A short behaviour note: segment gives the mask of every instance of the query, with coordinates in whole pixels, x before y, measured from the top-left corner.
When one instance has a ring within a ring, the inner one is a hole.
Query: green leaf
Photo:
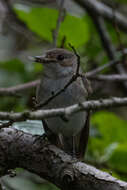
[[[0,63],[0,68],[5,69],[12,72],[19,72],[20,73],[25,71],[24,66],[24,65],[20,60],[16,59],[12,59],[7,61],[1,62]]]
[[[16,59],[13,59],[5,61],[1,61],[0,64],[0,86],[2,82],[2,85],[6,85],[6,86],[18,84],[22,82],[24,83],[25,82],[33,79],[34,77],[34,66],[32,64],[28,64],[24,63],[18,59],[14,58]]]
[[[110,112],[101,111],[94,114],[91,121],[94,128],[98,130],[99,134],[99,135],[90,138],[89,145],[89,150],[92,151],[95,158],[100,159],[100,161],[104,160],[108,160],[110,156],[108,155],[113,152],[115,151],[113,150],[117,147],[116,145],[120,143],[125,143],[126,141],[127,128],[127,122],[121,119],[116,115],[114,113]]]
[[[126,4],[127,2],[127,0],[115,0],[116,2],[122,4]]]
[[[70,43],[77,47],[78,46],[85,44],[89,39],[89,30],[87,20],[86,18],[80,19],[82,18],[78,18],[70,15],[67,15],[65,18],[64,22],[61,24],[60,33],[60,38],[64,37],[65,36],[66,36],[67,42],[68,43]],[[59,41],[60,43],[60,40]]]
[[[108,145],[113,142],[126,142],[126,135],[125,135],[127,132],[127,123],[126,121],[119,118],[118,116],[111,112],[107,112],[103,111],[102,112],[98,112],[93,116],[92,121],[93,125],[96,125],[101,135],[101,139],[102,137],[106,145]]]
[[[52,31],[56,28],[56,24],[58,16],[58,11],[54,9],[44,8],[31,8],[30,10],[26,12],[22,10],[15,9],[16,12],[19,18],[25,22],[30,29],[42,38],[47,41],[52,42]],[[69,43],[73,44],[76,47],[80,46],[86,43],[89,39],[89,27],[87,22],[87,18],[80,18],[67,14],[64,19],[64,20],[61,24],[58,39],[58,43],[59,45],[61,41],[64,36],[66,36],[66,42]]]
[[[114,151],[111,156],[108,162],[109,166],[117,171],[123,172],[124,174],[124,172],[127,173],[127,143],[123,143],[125,144],[119,144]]]

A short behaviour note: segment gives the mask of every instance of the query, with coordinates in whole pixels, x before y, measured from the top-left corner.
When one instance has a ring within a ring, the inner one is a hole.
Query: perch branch
[[[77,104],[72,105],[65,108],[52,109],[48,110],[43,110],[31,111],[27,111],[19,113],[9,112],[0,112],[0,120],[10,120],[14,122],[17,121],[21,121],[29,119],[36,120],[41,120],[47,118],[54,117],[69,116],[80,111],[89,110],[95,110],[107,108],[114,107],[123,106],[127,106],[127,97],[123,98],[113,97],[112,98],[106,99],[95,100],[87,101]]]
[[[8,173],[8,170],[17,168],[23,168],[29,171],[38,175],[42,178],[46,179],[54,184],[62,190],[66,189],[67,190],[90,190],[92,187],[92,190],[100,189],[103,190],[127,190],[127,183],[123,181],[117,179],[105,172],[103,172],[91,166],[77,160],[73,160],[71,156],[67,155],[66,153],[54,146],[49,144],[46,139],[39,139],[38,136],[33,136],[27,133],[13,129],[4,128],[0,130],[0,175],[2,176]]]

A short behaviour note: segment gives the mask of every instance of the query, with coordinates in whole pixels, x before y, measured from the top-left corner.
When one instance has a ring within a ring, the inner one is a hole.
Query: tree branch
[[[15,129],[9,129],[5,128],[5,129],[0,130],[0,176],[7,174],[9,169],[13,169],[17,167],[23,168],[38,175],[43,178],[53,183],[62,190],[66,189],[67,190],[90,190],[91,188],[94,190],[98,189],[105,190],[127,190],[127,183],[119,180],[113,177],[107,173],[99,170],[91,166],[81,162],[72,159],[72,157],[68,155],[54,146],[49,144],[44,138],[39,139],[38,136],[33,136],[30,134],[19,131]]]
[[[96,0],[72,0],[74,1],[82,7],[86,9],[88,9],[86,10],[95,14],[93,15],[99,15],[107,19],[112,22],[114,22],[114,18],[113,9],[109,7],[103,3]],[[121,14],[119,12],[115,11],[115,15],[116,23],[119,27],[120,28],[125,31],[127,31],[127,22],[126,17],[125,17]]]
[[[127,81],[127,75],[125,74],[121,75],[117,74],[112,74],[114,75],[102,75],[92,76],[88,78],[92,80],[103,81],[115,82],[122,81]]]
[[[33,39],[34,41],[35,37],[34,38],[35,34],[35,33],[32,32],[28,29],[26,24],[18,18],[16,14],[13,10],[12,6],[11,1],[7,0],[1,0],[3,4],[6,9],[6,21],[5,19],[6,24],[8,24],[11,29],[12,27],[12,29],[20,34],[24,35],[25,38],[29,40]]]
[[[116,57],[115,50],[114,46],[113,46],[109,35],[105,25],[104,20],[101,16],[95,16],[93,12],[93,14],[91,13],[89,14],[91,15],[93,22],[94,22],[100,38],[101,40],[102,45],[104,48],[106,52],[108,57],[109,57],[110,60],[114,60]]]
[[[13,87],[5,88],[0,88],[0,96],[6,96],[4,95],[13,96],[17,95],[17,93],[24,91],[28,89],[30,89],[36,87],[40,82],[40,80],[37,80],[33,81],[23,84],[18,85]]]
[[[57,0],[20,0],[18,1],[25,4],[29,3],[27,4],[34,4],[37,5],[35,4],[44,5],[54,4],[55,2],[55,5]]]
[[[60,0],[59,11],[58,17],[55,30],[53,32],[53,46],[56,47],[57,47],[57,43],[59,31],[61,23],[63,20],[63,16],[64,4],[64,0]]]
[[[99,34],[99,36],[101,40],[102,45],[104,48],[110,60],[115,60],[116,58],[116,52],[109,35],[107,30],[105,26],[104,19],[99,15],[95,15],[95,10],[92,11],[87,5],[86,8],[88,12],[92,18],[92,19]],[[121,74],[125,74],[126,72],[122,65],[120,64],[116,64],[115,67],[118,72],[119,73]],[[114,13],[112,9],[112,16],[116,25],[118,24],[117,21],[117,14],[115,10],[115,16],[114,18]],[[127,90],[127,82],[125,81],[123,81],[124,88]],[[91,0],[89,1],[92,2]],[[95,1],[94,2],[95,4]],[[123,51],[124,53],[124,50]]]
[[[4,88],[0,88],[0,96],[17,96],[17,92],[18,93],[28,90],[26,89],[36,88],[37,84],[38,86],[40,82],[40,80],[34,80],[36,81],[31,81],[24,84],[20,84],[12,87]],[[103,65],[91,71],[85,73],[85,77],[89,79],[93,79],[91,78],[96,75],[100,72],[107,68],[112,67],[119,63],[120,61],[121,56],[122,56],[120,52],[118,54],[118,58],[114,60],[109,62],[109,63]],[[127,53],[126,50],[125,48],[125,53]]]
[[[21,113],[7,112],[0,112],[0,120],[10,120],[14,122],[17,121],[22,121],[28,119],[37,120],[41,120],[45,118],[56,117],[61,117],[63,116],[68,117],[75,113],[80,112],[78,111],[91,110],[95,110],[107,108],[111,107],[126,106],[127,106],[127,97],[123,98],[113,97],[112,98],[106,99],[94,100],[88,101],[70,106],[69,106],[65,108],[60,108],[56,109],[44,110],[30,111],[26,111]]]
[[[93,70],[86,73],[85,75],[87,78],[91,78],[91,77],[96,75],[100,72],[107,68],[112,67],[119,63],[121,61],[119,59],[117,60],[118,59],[111,61],[108,63],[96,68],[96,69]]]

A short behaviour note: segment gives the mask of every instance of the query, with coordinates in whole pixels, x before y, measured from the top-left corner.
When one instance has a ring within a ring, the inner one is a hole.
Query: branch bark
[[[17,85],[13,87],[5,88],[0,88],[0,96],[7,96],[5,95],[9,96],[13,96],[17,95],[17,93],[28,90],[29,89],[36,87],[40,82],[40,80],[36,80],[34,81],[28,82],[24,84]]]
[[[124,16],[122,19],[122,15],[120,15],[116,10],[114,15],[114,10],[104,4],[99,2],[95,0],[96,1],[90,0],[78,0],[77,3],[78,3],[87,10],[88,14],[92,17],[92,19],[95,24],[97,30],[99,34],[99,36],[101,40],[101,42],[110,60],[115,60],[116,58],[116,52],[109,35],[107,30],[105,26],[104,19],[101,17],[104,17],[105,19],[105,15],[106,13],[106,18],[111,17],[110,18],[109,20],[110,20],[114,23],[120,27],[120,20],[122,24],[124,20]],[[126,72],[122,65],[120,64],[116,64],[115,67],[117,71],[121,74],[126,74]],[[123,84],[126,90],[127,90],[127,82],[125,81],[123,81]],[[105,13],[104,15],[103,13],[104,11]],[[101,11],[103,10],[103,12]],[[124,54],[124,51],[123,52]]]
[[[67,155],[66,153],[54,146],[49,144],[44,138],[39,139],[38,136],[33,136],[24,132],[13,129],[3,128],[5,129],[0,130],[0,176],[7,174],[8,170],[18,167],[26,169],[31,172],[35,173],[41,177],[48,180],[53,183],[62,190],[66,189],[67,190],[88,190],[92,189],[94,190],[98,189],[105,190],[127,190],[127,183],[119,180],[115,178],[110,175],[82,162],[76,161],[78,160],[73,160],[71,156]]]
[[[35,33],[31,32],[27,27],[25,23],[18,18],[16,14],[13,10],[12,6],[11,1],[7,0],[1,0],[2,3],[6,10],[6,16],[5,23],[12,29],[16,32],[24,36],[26,39],[30,40],[34,39],[33,40],[35,39],[34,35],[35,37]]]
[[[127,75],[126,74],[120,75],[122,74],[113,74],[111,75],[100,75],[88,77],[92,80],[103,81],[115,82],[120,81],[127,81]]]
[[[71,115],[80,111],[87,110],[95,110],[107,108],[111,107],[126,106],[127,106],[127,97],[123,98],[113,97],[112,98],[106,99],[95,100],[87,101],[81,103],[66,107],[67,108],[60,108],[56,109],[44,110],[30,111],[26,111],[21,113],[7,112],[0,112],[0,119],[3,120],[10,120],[14,122],[17,121],[22,121],[28,119],[36,120],[41,120],[46,118],[55,117],[61,117],[63,116],[69,118]]]
[[[60,3],[59,8],[59,12],[57,20],[56,27],[53,32],[53,47],[57,47],[57,43],[59,31],[61,23],[63,20],[64,5],[64,0],[61,0]]]
[[[114,16],[113,9],[104,4],[103,3],[96,0],[72,0],[74,1],[82,7],[86,9],[87,9],[88,12],[91,12],[95,14],[96,15],[101,16],[107,19],[112,22],[114,22]],[[127,22],[126,17],[125,17],[121,14],[119,12],[115,11],[115,17],[116,23],[119,27],[121,29],[125,31],[127,31]]]

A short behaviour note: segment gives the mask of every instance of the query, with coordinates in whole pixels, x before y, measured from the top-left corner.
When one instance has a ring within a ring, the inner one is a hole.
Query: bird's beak
[[[34,58],[34,62],[42,63],[46,63],[48,61],[46,57],[44,55],[42,56],[35,56]]]
[[[33,62],[44,63],[48,63],[46,62],[52,61],[47,58],[45,57],[47,56],[43,55],[41,56],[28,56],[28,59]]]
[[[44,63],[45,64],[49,63],[56,62],[56,59],[48,58],[44,55],[42,56],[37,56],[33,57],[36,59],[33,61],[40,63]]]
[[[43,63],[41,64],[45,63],[44,64],[55,62],[56,62],[56,59],[54,59],[48,58],[44,55],[40,56],[35,56],[33,57],[29,56],[28,59],[34,62]]]

